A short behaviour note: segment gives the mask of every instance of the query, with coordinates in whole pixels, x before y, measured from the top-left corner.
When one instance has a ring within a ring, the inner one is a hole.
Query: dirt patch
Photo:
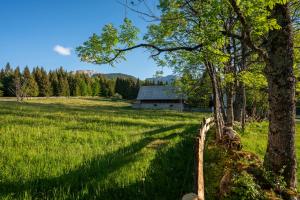
[[[167,145],[168,141],[159,139],[157,139],[149,143],[146,147],[148,148],[152,148],[158,150],[156,149],[160,149],[166,145]]]

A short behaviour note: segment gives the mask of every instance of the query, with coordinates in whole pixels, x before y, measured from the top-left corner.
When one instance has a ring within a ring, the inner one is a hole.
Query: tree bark
[[[226,89],[227,98],[226,119],[226,126],[232,127],[233,125],[234,116],[233,107],[233,84],[231,83],[229,83]]]
[[[226,84],[226,105],[226,126],[231,127],[233,126],[234,116],[233,102],[234,88],[234,82],[230,82]],[[226,49],[227,52],[230,56],[230,58],[225,68],[225,74],[235,74],[236,70],[236,59],[235,61],[236,55],[236,48],[235,39],[233,38],[229,38],[229,44],[227,44]],[[233,51],[232,53],[232,49],[233,47]]]
[[[245,85],[242,81],[241,83],[241,87],[242,101],[242,106],[241,119],[242,131],[246,130],[245,129],[246,119],[246,103],[247,105],[246,96],[246,90]],[[241,66],[241,70],[245,70],[247,68],[246,63],[246,55],[247,47],[246,45],[242,40],[241,45],[241,51],[242,57]]]
[[[247,105],[246,101],[247,103],[246,98],[246,92],[244,84],[242,83],[242,106],[241,121],[242,131],[246,130],[245,129],[246,119],[246,103]]]
[[[236,89],[235,95],[234,108],[234,121],[241,122],[242,122],[242,117],[243,101],[243,87],[241,82],[238,82],[235,87]]]
[[[211,80],[212,84],[213,92],[214,110],[214,116],[216,127],[216,137],[217,141],[220,141],[222,138],[224,125],[224,121],[222,113],[222,106],[220,96],[220,90],[218,82],[218,80],[215,68],[214,67],[210,62],[206,61],[206,64],[205,64]]]
[[[296,188],[296,169],[295,146],[295,79],[293,71],[293,47],[292,24],[288,6],[287,4],[284,5],[276,4],[271,13],[271,17],[276,19],[278,24],[281,26],[281,29],[269,31],[267,48],[268,60],[265,69],[265,73],[268,81],[269,93],[269,105],[270,109],[269,118],[269,133],[268,144],[264,162],[265,167],[270,170],[279,175],[282,173],[286,182],[288,187]]]

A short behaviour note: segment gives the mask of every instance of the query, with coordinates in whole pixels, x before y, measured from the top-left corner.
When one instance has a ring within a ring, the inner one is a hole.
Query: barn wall
[[[182,103],[135,103],[137,104],[133,104],[133,108],[148,109],[164,109],[179,110],[183,110],[184,106]]]

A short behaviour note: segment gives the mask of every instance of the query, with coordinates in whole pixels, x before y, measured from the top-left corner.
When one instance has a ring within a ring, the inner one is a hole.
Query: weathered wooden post
[[[195,184],[194,189],[195,193],[190,193],[183,196],[182,200],[205,200],[205,197],[204,192],[205,194],[204,185],[204,174],[203,170],[204,166],[204,151],[206,134],[209,129],[212,122],[213,122],[213,118],[204,119],[206,118],[204,118],[200,125],[199,133],[196,139],[195,152],[195,159],[196,163],[195,172]]]

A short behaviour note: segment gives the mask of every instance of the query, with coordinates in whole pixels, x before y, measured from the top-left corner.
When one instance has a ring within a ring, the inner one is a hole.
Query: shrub
[[[261,190],[260,186],[255,183],[253,176],[244,171],[241,173],[237,173],[233,174],[232,182],[232,186],[231,190],[229,194],[225,199],[228,200],[251,200],[255,199],[260,200],[266,199],[261,191]]]

